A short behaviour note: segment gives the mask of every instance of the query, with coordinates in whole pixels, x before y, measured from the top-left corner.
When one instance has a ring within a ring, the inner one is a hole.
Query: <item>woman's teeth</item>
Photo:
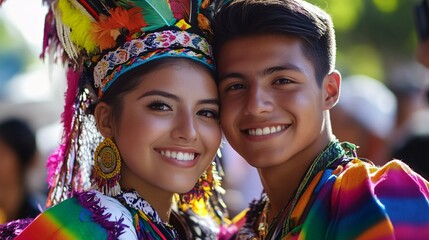
[[[161,155],[181,161],[190,161],[194,159],[195,157],[195,153],[182,152],[178,151],[162,150],[160,151]]]

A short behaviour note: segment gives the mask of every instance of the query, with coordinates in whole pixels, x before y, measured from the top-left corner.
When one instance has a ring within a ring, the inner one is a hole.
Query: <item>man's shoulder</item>
[[[401,203],[403,205],[405,201],[411,202],[429,210],[429,182],[413,170],[406,164],[399,160],[392,160],[381,166],[376,166],[369,162],[358,159],[354,159],[345,165],[343,171],[339,174],[337,179],[334,184],[334,192],[341,193],[338,195],[348,195],[353,194],[363,196],[365,194],[367,199],[376,199],[385,205]]]

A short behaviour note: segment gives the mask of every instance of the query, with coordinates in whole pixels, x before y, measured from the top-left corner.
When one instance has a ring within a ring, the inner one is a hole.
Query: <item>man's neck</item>
[[[280,213],[282,209],[286,207],[294,197],[298,188],[302,182],[304,176],[307,172],[309,168],[320,153],[325,149],[329,142],[329,140],[325,141],[321,141],[310,149],[303,151],[279,165],[266,168],[262,168],[258,169],[262,184],[267,195],[270,200],[270,209],[269,220],[275,217]]]

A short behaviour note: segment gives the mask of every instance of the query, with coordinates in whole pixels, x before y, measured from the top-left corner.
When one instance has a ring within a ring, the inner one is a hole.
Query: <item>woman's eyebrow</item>
[[[168,92],[163,91],[159,90],[153,90],[146,92],[139,97],[138,99],[140,99],[144,97],[151,96],[160,96],[172,99],[178,102],[181,100],[180,97],[177,96]]]

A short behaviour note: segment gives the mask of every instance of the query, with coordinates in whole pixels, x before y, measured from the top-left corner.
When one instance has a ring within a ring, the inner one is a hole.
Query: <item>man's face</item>
[[[313,144],[323,145],[320,134],[326,132],[325,125],[324,111],[330,108],[326,104],[325,84],[319,87],[315,78],[314,66],[303,53],[300,41],[296,38],[279,35],[262,35],[235,39],[222,46],[218,60],[219,82],[219,88],[221,100],[221,124],[226,137],[235,150],[241,155],[253,166],[260,168],[275,166],[302,154],[306,155],[305,150]]]

